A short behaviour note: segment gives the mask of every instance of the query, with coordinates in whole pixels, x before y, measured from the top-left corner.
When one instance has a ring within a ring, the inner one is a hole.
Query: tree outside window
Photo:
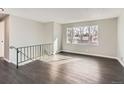
[[[72,44],[89,44],[98,45],[98,25],[94,25],[92,26],[87,26],[73,27],[67,28],[67,43]]]

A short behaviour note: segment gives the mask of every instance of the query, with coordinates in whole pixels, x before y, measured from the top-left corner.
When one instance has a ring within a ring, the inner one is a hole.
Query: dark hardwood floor
[[[99,57],[87,56],[83,55],[79,55],[67,53],[60,53],[60,54],[53,56],[52,56],[45,61],[40,61],[38,60],[34,62],[29,63],[19,67],[19,69],[17,70],[14,64],[5,62],[6,61],[1,60],[0,63],[0,83],[3,84],[26,84],[119,84],[124,83],[124,69],[121,65],[117,60]]]

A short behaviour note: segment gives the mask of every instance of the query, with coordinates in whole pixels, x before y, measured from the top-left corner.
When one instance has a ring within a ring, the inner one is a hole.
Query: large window
[[[94,25],[90,26],[86,26],[74,27],[68,27],[67,30],[67,43],[72,44],[85,44],[98,45],[98,25]]]

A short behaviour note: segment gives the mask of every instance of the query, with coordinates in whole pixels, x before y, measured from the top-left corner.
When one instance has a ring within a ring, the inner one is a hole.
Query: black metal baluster
[[[42,45],[42,54],[44,57],[44,45]]]
[[[24,62],[31,59],[35,59],[39,57],[47,55],[46,56],[52,55],[54,51],[53,50],[53,44],[49,44],[51,43],[47,44],[43,44],[30,46],[29,46],[17,48],[17,69],[19,64],[19,63]]]
[[[47,50],[46,52],[47,44],[45,44],[45,55],[47,55]]]
[[[40,46],[40,58],[41,56],[41,44]]]
[[[21,51],[22,53],[22,48],[20,48],[20,62],[22,62],[22,54]]]
[[[50,56],[52,52],[51,49],[51,43],[50,45]]]
[[[43,47],[41,43],[41,56],[43,56],[43,48],[42,50]]]
[[[50,55],[50,47],[48,43],[48,55]]]
[[[54,54],[53,44],[52,43],[51,48],[52,54]]]
[[[48,54],[47,51],[47,43],[45,47],[46,55]]]
[[[25,46],[24,48],[24,62],[25,60]]]
[[[50,43],[49,45],[49,56],[50,54]]]
[[[49,54],[49,44],[47,44],[47,57]]]
[[[29,57],[28,49],[28,45],[27,48],[27,57]],[[29,60],[29,58],[26,59]]]
[[[50,43],[49,45],[49,56],[50,54]]]
[[[30,58],[32,58],[31,55],[31,45],[30,48]]]
[[[34,58],[34,45],[33,47],[33,60]]]
[[[18,70],[18,55],[19,51],[17,47],[17,63],[16,67]]]
[[[40,46],[38,44],[37,49],[37,57],[41,56],[40,55]]]
[[[46,46],[46,51],[48,57],[48,43]]]
[[[36,44],[35,46],[35,60],[37,56],[36,53]]]
[[[51,43],[50,45],[50,56],[51,54]]]
[[[43,49],[43,53],[45,57],[45,44],[42,46],[44,46]]]

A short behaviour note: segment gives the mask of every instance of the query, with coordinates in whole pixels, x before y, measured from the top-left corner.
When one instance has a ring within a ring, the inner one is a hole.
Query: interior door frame
[[[2,20],[0,22],[0,57],[4,57],[4,55],[5,49],[4,51],[5,45],[4,43],[5,39],[5,22],[6,21]]]
[[[0,19],[0,21],[4,21],[5,22],[4,25],[5,23],[4,28],[5,26],[4,35],[4,59],[8,61],[9,63],[9,40],[10,26],[10,15],[5,13],[1,15],[4,15],[3,18]],[[0,14],[1,14],[1,13],[0,12]]]

